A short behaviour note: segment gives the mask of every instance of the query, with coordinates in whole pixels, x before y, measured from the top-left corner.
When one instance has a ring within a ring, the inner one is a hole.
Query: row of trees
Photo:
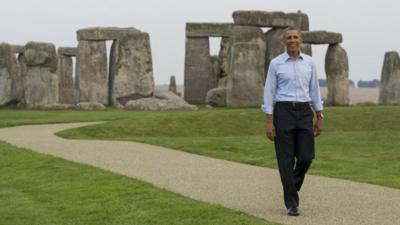
[[[359,80],[357,83],[357,87],[360,88],[375,88],[379,87],[380,81],[378,79],[374,79],[372,80],[366,80],[368,81]],[[327,85],[326,79],[319,79],[319,83],[320,87],[326,87]],[[355,84],[353,80],[349,80],[349,86],[351,87],[355,87]]]

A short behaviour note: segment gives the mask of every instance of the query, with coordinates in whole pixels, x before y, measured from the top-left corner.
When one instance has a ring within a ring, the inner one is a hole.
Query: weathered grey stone
[[[12,49],[13,53],[19,54],[23,54],[25,50],[25,46],[23,45],[12,45]]]
[[[218,83],[218,87],[226,87],[227,86],[227,82],[228,78],[226,75],[225,77],[219,78]]]
[[[266,47],[263,33],[260,28],[252,27],[244,27],[236,26],[233,31],[231,48],[230,63],[231,61],[227,85],[227,90],[226,103],[228,107],[241,107],[258,106],[262,103],[263,95],[263,89],[265,69],[265,51]]]
[[[171,76],[170,79],[170,81],[168,91],[173,92],[171,93],[177,94],[177,89],[176,80],[175,76]]]
[[[52,105],[58,103],[58,86],[57,63],[57,57],[55,47],[54,45],[50,43],[28,42],[25,47],[24,60],[23,60],[26,66],[26,74],[24,78],[24,100],[27,108],[37,108],[48,104]]]
[[[105,105],[109,104],[108,103],[108,88],[107,65],[107,54],[106,45],[105,41],[79,41],[78,48],[78,54],[76,60],[76,71],[75,75],[76,83],[78,91],[78,96],[79,102],[99,102]]]
[[[326,102],[327,105],[349,105],[349,70],[347,54],[345,50],[338,44],[329,45],[326,55],[325,62],[325,70],[327,77],[328,90],[328,94]]]
[[[0,105],[3,105],[8,103],[11,99],[12,78],[11,78],[14,71],[13,70],[13,65],[12,58],[14,57],[11,46],[9,44],[5,43],[0,43]]]
[[[150,96],[154,90],[154,83],[151,52],[149,35],[146,33],[138,33],[136,34],[129,34],[121,36],[119,39],[114,41],[111,49],[110,72],[110,104],[114,105],[121,98],[134,94],[138,94],[144,96]]]
[[[105,108],[105,107],[102,103],[96,102],[80,102],[76,105],[76,109],[85,110],[104,110]]]
[[[24,61],[27,66],[40,66],[49,68],[52,73],[56,72],[57,70],[57,56],[54,45],[50,43],[34,42],[28,42],[25,47],[25,50],[24,55],[25,61]]]
[[[221,38],[220,49],[218,57],[219,57],[218,61],[219,67],[220,65],[219,79],[221,79],[227,76],[228,76],[229,66],[229,57],[230,43],[230,39],[226,37],[222,37],[224,38]],[[218,81],[219,83],[221,82],[219,81]]]
[[[298,13],[287,13],[286,15],[288,18],[294,20],[297,25],[294,26],[298,28],[299,29],[304,31],[308,31],[309,29],[309,19],[307,14],[303,13],[300,11],[296,12]]]
[[[77,40],[80,41],[84,40],[87,41],[100,41],[111,40],[115,40],[121,37],[121,35],[128,34],[126,33],[131,34],[140,33],[141,31],[135,28],[131,27],[126,28],[112,27],[89,27],[91,28],[86,28],[78,30],[77,33]]]
[[[229,37],[231,34],[231,30],[234,25],[235,24],[229,23],[186,23],[186,37]]]
[[[398,52],[393,51],[391,52],[386,52],[385,55],[383,64],[381,77],[380,86],[379,104],[400,104],[400,58]]]
[[[167,92],[155,91],[153,96],[149,98],[143,98],[136,100],[131,100],[125,105],[125,109],[138,110],[147,110],[151,111],[168,110],[198,110],[197,106],[191,105],[184,101],[183,99],[171,92]]]
[[[59,103],[64,104],[76,104],[77,102],[73,77],[73,65],[72,58],[68,56],[60,55],[58,57],[58,73],[57,71],[59,78]]]
[[[208,38],[198,37],[194,38],[186,38],[185,66],[184,75],[184,97],[186,101],[192,104],[204,104],[205,102],[206,95],[209,89],[209,77],[212,76],[212,63],[211,58],[209,54],[209,42]]]
[[[214,88],[218,87],[218,78],[221,71],[220,69],[219,60],[218,56],[210,56],[211,60],[212,68],[212,72],[209,77],[209,83],[208,90],[210,90]]]
[[[308,29],[308,18],[305,14],[299,13],[291,13],[287,14],[283,12],[277,12],[255,11],[242,11],[240,10],[233,13],[234,24],[239,25],[253,26],[264,27],[295,27],[300,29],[303,28],[306,30]]]
[[[214,107],[222,107],[226,106],[226,87],[218,87],[220,88],[215,88],[208,91],[206,99],[206,103]]]
[[[315,44],[337,44],[342,42],[342,34],[338,33],[323,31],[302,31],[302,34],[304,43]]]
[[[59,47],[57,51],[57,52],[59,55],[70,56],[76,57],[78,53],[78,49],[75,47]]]
[[[42,105],[38,107],[39,109],[50,110],[58,110],[71,109],[75,109],[78,107],[74,104],[45,104],[47,105]]]
[[[12,62],[12,70],[13,70],[11,78],[12,79],[11,96],[11,97],[13,104],[17,104],[22,102],[24,97],[24,89],[23,78],[22,69],[23,65],[18,61],[14,54],[13,53]]]

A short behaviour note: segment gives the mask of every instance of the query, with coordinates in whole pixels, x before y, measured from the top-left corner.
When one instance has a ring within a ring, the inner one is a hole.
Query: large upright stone
[[[192,38],[186,38],[185,62],[184,79],[184,98],[188,103],[195,104],[204,104],[206,99],[206,95],[209,89],[209,77],[212,76],[212,61],[210,55],[209,39],[206,37],[194,37]]]
[[[114,41],[111,49],[110,68],[110,104],[115,105],[120,98],[126,98],[131,95],[150,96],[154,90],[154,83],[151,52],[149,34],[142,32],[144,33],[127,34]]]
[[[259,28],[253,27],[237,26],[233,29],[233,33],[231,40],[230,63],[231,61],[227,84],[226,97],[226,103],[228,107],[243,107],[258,106],[262,103],[263,95],[263,89],[265,69],[265,48],[266,50],[265,42],[262,30]]]
[[[237,25],[253,26],[264,27],[295,27],[304,30],[308,30],[308,19],[307,15],[300,12],[298,13],[271,12],[263,11],[243,11],[239,10],[234,12],[233,15],[234,23]]]
[[[87,41],[100,41],[111,40],[115,40],[126,34],[131,34],[140,33],[141,31],[135,28],[131,27],[126,28],[112,27],[89,27],[91,28],[87,28],[79,29],[77,32],[77,40],[80,41],[84,40]]]
[[[11,46],[9,44],[5,43],[0,43],[0,105],[3,105],[8,103],[11,99],[12,77],[11,79],[13,72],[14,74],[13,67],[13,57],[14,57]]]
[[[13,56],[12,61],[13,67],[13,72],[11,78],[12,80],[11,97],[13,104],[17,104],[23,101],[24,95],[24,91],[23,76],[22,72],[23,70],[23,66],[17,59],[14,53]]]
[[[338,44],[342,42],[343,38],[342,39],[342,34],[333,32],[321,31],[302,31],[302,35],[303,37],[304,43],[315,44]]]
[[[171,93],[177,94],[177,89],[176,80],[175,76],[171,76],[170,79],[170,81],[168,91],[173,92]]]
[[[347,54],[345,50],[338,44],[329,45],[326,55],[325,62],[325,70],[327,77],[328,90],[328,94],[326,102],[327,105],[349,105],[349,68]]]
[[[75,75],[76,83],[78,91],[78,96],[79,102],[98,102],[107,105],[108,103],[108,88],[107,65],[107,52],[106,45],[105,41],[79,41],[78,48],[78,54],[76,60],[76,71]]]
[[[60,55],[58,57],[58,65],[59,87],[59,103],[64,104],[76,104],[77,100],[75,96],[75,90],[73,76],[73,64],[72,59],[70,56]]]
[[[386,52],[385,55],[383,64],[380,84],[380,88],[379,103],[382,104],[400,104],[400,58],[398,52],[393,51],[391,52]]]
[[[57,57],[55,47],[54,45],[50,43],[28,42],[25,47],[24,58],[24,62],[26,66],[26,74],[24,78],[24,97],[25,103],[28,108],[35,108],[58,103],[58,87],[57,64]]]
[[[222,86],[226,87],[226,82],[229,70],[229,59],[230,43],[230,39],[227,37],[223,37],[222,39],[221,37],[220,49],[218,57],[219,72],[218,77],[218,86]]]

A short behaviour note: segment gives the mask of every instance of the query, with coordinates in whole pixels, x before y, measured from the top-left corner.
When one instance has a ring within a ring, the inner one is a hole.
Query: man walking
[[[270,63],[264,90],[264,101],[262,108],[266,115],[266,136],[272,141],[274,141],[277,160],[284,193],[284,202],[290,216],[298,216],[299,198],[298,192],[302,185],[306,173],[309,168],[314,157],[314,136],[318,136],[322,131],[323,110],[315,64],[310,56],[301,53],[300,46],[303,41],[300,31],[294,28],[288,28],[284,34],[283,41],[286,47],[286,51],[272,60]],[[314,109],[316,117],[314,127],[313,122],[314,113],[311,107]]]

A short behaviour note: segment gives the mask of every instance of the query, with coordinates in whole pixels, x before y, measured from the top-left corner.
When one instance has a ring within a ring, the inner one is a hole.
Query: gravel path
[[[6,128],[0,129],[0,139],[17,146],[56,156],[73,161],[83,163],[148,182],[158,186],[194,199],[213,203],[244,212],[267,220],[284,224],[307,225],[400,225],[400,190],[373,185],[316,176],[308,176],[300,194],[301,200],[300,217],[288,217],[284,208],[280,180],[276,170],[258,167],[190,154],[161,147],[131,142],[113,141],[68,140],[57,137],[54,133],[61,130],[88,125],[94,123],[77,123],[71,124],[34,125]]]

